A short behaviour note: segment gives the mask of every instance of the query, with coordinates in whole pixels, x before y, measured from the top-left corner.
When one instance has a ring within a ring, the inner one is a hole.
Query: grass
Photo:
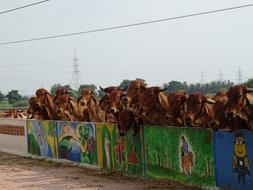
[[[147,176],[153,178],[164,178],[180,181],[187,184],[192,185],[211,186],[215,186],[215,181],[214,176],[200,176],[195,174],[191,175],[186,175],[179,172],[167,169],[159,168],[155,166],[148,165],[147,168]]]

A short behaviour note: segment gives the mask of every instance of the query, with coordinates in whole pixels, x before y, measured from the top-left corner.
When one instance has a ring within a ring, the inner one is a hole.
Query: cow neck
[[[51,96],[48,94],[45,95],[46,106],[44,107],[47,113],[49,118],[47,119],[54,119],[54,113],[53,115],[54,112],[53,111],[54,105],[52,101]]]

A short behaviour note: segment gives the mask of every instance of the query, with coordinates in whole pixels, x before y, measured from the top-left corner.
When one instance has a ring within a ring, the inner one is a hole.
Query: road
[[[114,174],[110,176],[103,172],[75,166],[72,166],[60,163],[54,163],[50,161],[37,160],[21,157],[0,152],[0,189],[9,190],[63,190],[67,189],[80,190],[141,190],[149,190],[153,189],[157,190],[161,189],[178,190],[197,190],[200,188],[185,186],[177,182],[166,180],[155,180],[132,177],[122,176],[118,174]]]

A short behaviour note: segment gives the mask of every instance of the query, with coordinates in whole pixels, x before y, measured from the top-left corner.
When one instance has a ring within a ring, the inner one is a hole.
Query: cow
[[[79,107],[78,107],[77,103],[72,97],[67,94],[64,94],[59,97],[57,102],[56,103],[56,112],[57,116],[60,120],[75,121],[84,121],[83,113],[83,109]]]
[[[79,97],[77,102],[79,106],[83,107],[84,111],[83,113],[84,117],[87,117],[87,120],[85,121],[94,122],[105,122],[106,116],[105,112],[102,110],[99,104],[99,103],[95,97],[94,92],[90,89],[83,89],[81,92],[81,97]]]
[[[213,106],[214,116],[209,125],[214,129],[216,130],[220,129],[229,128],[229,123],[225,115],[226,106],[228,99],[228,98],[225,91],[218,91],[213,98],[215,102]]]
[[[130,107],[135,111],[137,111],[139,108],[140,97],[141,97],[147,86],[147,85],[144,80],[132,80],[130,84],[127,91],[127,100]]]
[[[139,99],[139,104],[138,115],[143,118],[143,122],[147,124],[167,125],[169,124],[168,116],[169,106],[168,97],[166,93],[163,91],[167,90],[160,87],[149,87],[144,90],[144,91],[142,95]]]
[[[66,94],[70,94],[70,91],[64,88],[57,88],[55,95],[53,99],[53,103],[56,104],[56,102],[57,102],[59,97]]]
[[[29,100],[29,107],[27,111],[28,117],[28,119],[33,119],[40,120],[44,119],[42,117],[42,109],[38,106],[37,101],[37,97],[31,97]]]
[[[53,98],[54,98],[46,89],[42,88],[41,88],[36,91],[37,102],[36,100],[36,107],[38,107],[41,111],[40,110],[42,118],[42,119],[47,120],[54,120],[55,118],[55,106],[53,102]]]
[[[168,113],[169,121],[170,125],[175,126],[185,126],[184,119],[184,112],[185,114],[187,96],[185,91],[179,90],[180,91],[173,92],[168,95],[169,107]]]
[[[209,99],[204,95],[200,93],[197,92],[192,94],[187,98],[186,103],[186,112],[184,118],[185,122],[187,126],[198,127],[209,127],[209,125],[214,116],[213,108],[214,100]]]
[[[227,93],[228,100],[226,106],[225,114],[230,123],[230,127],[233,129],[241,128],[246,129],[253,129],[253,90],[249,89],[242,85],[237,85],[230,88]]]
[[[122,91],[122,92],[126,90],[126,88],[117,87],[113,86],[109,86],[111,87],[104,88],[100,87],[100,90],[106,94],[100,99],[99,104],[102,109],[107,113],[110,113],[110,103],[109,98],[110,94],[114,92],[115,91]]]
[[[15,108],[13,108],[9,109],[6,113],[5,111],[6,114],[5,116],[6,118],[21,119],[27,119],[27,117],[24,112],[23,110],[19,110]]]

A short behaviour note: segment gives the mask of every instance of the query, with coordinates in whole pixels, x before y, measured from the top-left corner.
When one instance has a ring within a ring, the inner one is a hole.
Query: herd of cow
[[[76,100],[72,97],[68,91],[64,89],[58,89],[55,96],[51,95],[46,89],[37,89],[35,97],[31,97],[29,101],[28,118],[34,118],[40,120],[63,120],[74,121],[99,122],[118,123],[121,136],[128,130],[131,126],[138,131],[138,127],[143,124],[165,126],[201,127],[206,128],[221,129],[228,128],[232,130],[237,129],[253,129],[253,90],[248,89],[242,85],[237,85],[232,87],[226,92],[220,91],[213,97],[208,97],[200,93],[195,93],[187,95],[185,91],[178,91],[170,93],[165,93],[166,89],[159,87],[148,87],[144,81],[140,80],[135,80],[130,83],[128,89],[123,89],[119,87],[115,87],[99,88],[106,94],[98,101],[91,89],[83,89],[80,97]]]

